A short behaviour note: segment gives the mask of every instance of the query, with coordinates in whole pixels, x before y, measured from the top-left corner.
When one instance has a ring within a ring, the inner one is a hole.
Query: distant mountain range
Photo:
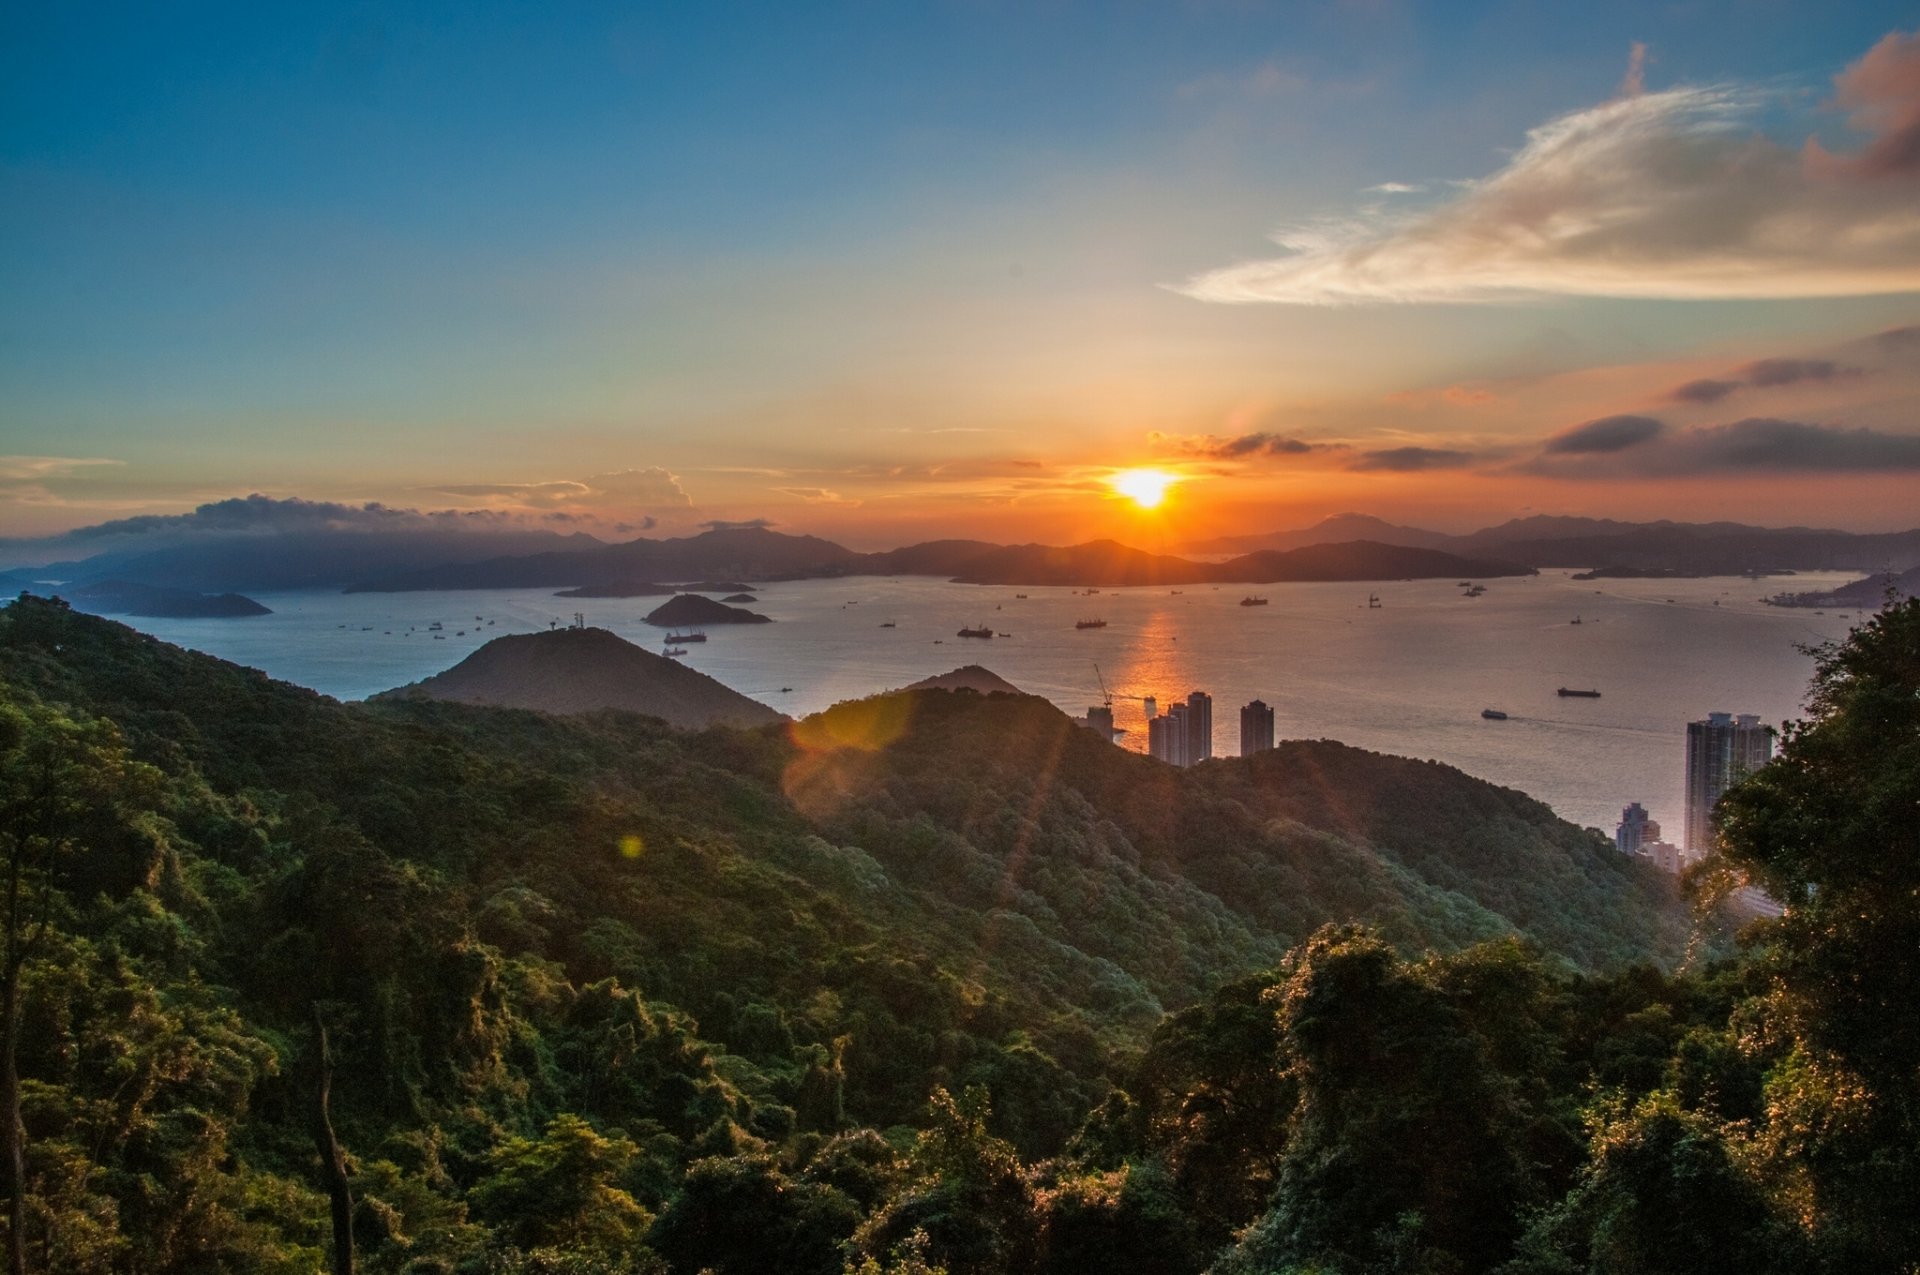
[[[729,593],[745,582],[864,575],[934,576],[975,584],[1096,587],[1509,576],[1547,567],[1615,568],[1700,575],[1795,570],[1901,571],[1920,564],[1920,530],[1864,535],[1834,530],[1535,516],[1459,536],[1394,524],[1365,515],[1343,514],[1304,529],[1196,542],[1183,550],[1200,558],[1151,553],[1107,539],[1066,546],[942,539],[866,554],[825,539],[755,527],[719,527],[691,536],[607,543],[590,536],[518,531],[308,529],[170,538],[160,548],[138,551],[125,545],[86,558],[0,572],[2,589],[69,587],[112,581],[194,591],[261,591],[324,588],[377,592],[538,587],[579,591],[575,597],[636,592],[686,581],[727,581]],[[681,591],[719,591],[679,583]]]
[[[1543,515],[1513,520],[1461,536],[1387,523],[1364,514],[1341,514],[1304,529],[1193,542],[1184,551],[1199,554],[1245,554],[1265,549],[1281,550],[1357,539],[1501,559],[1534,567],[1630,567],[1698,575],[1733,574],[1774,570],[1900,570],[1920,564],[1920,529],[1893,533],[1865,534],[1802,527],[1770,528],[1727,522],[1694,524],[1665,521],[1646,523]]]
[[[615,709],[645,714],[689,730],[718,725],[753,727],[784,719],[784,715],[675,660],[653,654],[602,628],[558,629],[494,638],[447,671],[373,697],[377,699],[429,699],[566,714]]]
[[[790,536],[764,529],[714,531],[683,539],[632,542],[583,550],[448,565],[357,583],[348,591],[383,592],[567,585],[588,588],[640,578],[673,579],[676,575],[716,573],[762,579],[871,575],[939,576],[971,584],[1125,587],[1139,585],[1510,576],[1531,572],[1510,562],[1363,541],[1337,545],[1316,545],[1284,552],[1264,551],[1217,563],[1153,554],[1108,540],[1061,547],[1032,544],[1010,546],[959,540],[930,542],[885,552],[860,554],[819,538]]]

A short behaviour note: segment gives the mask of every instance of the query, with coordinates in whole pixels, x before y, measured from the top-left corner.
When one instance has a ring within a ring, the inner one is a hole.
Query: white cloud
[[[119,466],[125,463],[115,459],[12,455],[0,455],[0,482],[32,481],[78,475],[91,468]]]
[[[1912,38],[1894,35],[1837,80],[1841,102],[1864,138],[1857,163],[1816,147],[1790,148],[1764,136],[1753,125],[1768,99],[1756,89],[1726,85],[1639,92],[1542,124],[1504,168],[1436,206],[1397,214],[1373,207],[1275,233],[1288,254],[1202,273],[1179,290],[1204,301],[1330,305],[1393,302],[1487,302],[1541,295],[1690,298],[1843,296],[1920,290],[1920,162],[1894,162],[1913,116]]]
[[[481,501],[487,504],[547,509],[612,504],[626,506],[665,507],[688,507],[692,504],[676,475],[658,466],[603,473],[581,480],[544,480],[523,482],[450,484],[423,489],[437,494]]]

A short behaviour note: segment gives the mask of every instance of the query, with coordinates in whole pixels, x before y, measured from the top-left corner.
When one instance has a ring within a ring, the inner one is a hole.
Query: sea
[[[1239,753],[1239,708],[1256,697],[1274,708],[1279,738],[1327,738],[1383,752],[1439,761],[1538,798],[1575,823],[1611,830],[1626,802],[1639,801],[1674,833],[1682,826],[1685,724],[1711,711],[1752,712],[1773,725],[1800,714],[1813,662],[1809,647],[1843,638],[1862,613],[1766,607],[1763,594],[1832,588],[1853,574],[1806,573],[1785,579],[1575,580],[1570,569],[1486,582],[1475,598],[1456,580],[1261,585],[1252,606],[1246,586],[1083,590],[962,585],[916,577],[788,581],[753,588],[754,609],[775,624],[713,627],[679,659],[741,692],[795,717],[974,663],[1078,716],[1111,694],[1122,747],[1145,751],[1145,696],[1164,707],[1198,689],[1212,695],[1215,756]],[[237,620],[131,619],[142,631],[347,701],[439,673],[495,637],[584,621],[659,651],[664,633],[642,619],[662,598],[571,600],[543,589],[384,594],[310,591],[254,594],[274,614]],[[991,627],[992,639],[960,639],[960,628]],[[1561,698],[1558,688],[1600,691],[1598,698]]]

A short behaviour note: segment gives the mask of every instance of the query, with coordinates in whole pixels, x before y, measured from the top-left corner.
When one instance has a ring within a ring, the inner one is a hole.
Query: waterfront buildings
[[[1172,704],[1165,714],[1155,716],[1151,714],[1152,701],[1148,700],[1148,751],[1150,755],[1174,765],[1189,766],[1212,757],[1211,696],[1196,689],[1185,703]]]
[[[1652,819],[1639,802],[1633,802],[1623,809],[1621,821],[1616,829],[1615,838],[1616,848],[1622,853],[1631,854],[1640,852],[1644,846],[1661,840],[1662,832],[1661,825]]]

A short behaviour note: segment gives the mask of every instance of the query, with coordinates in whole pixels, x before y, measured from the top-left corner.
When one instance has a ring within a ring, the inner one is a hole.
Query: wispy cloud
[[[1398,447],[1361,451],[1346,462],[1345,467],[1358,472],[1380,472],[1411,473],[1466,468],[1480,459],[1474,453],[1462,450],[1421,446]]]
[[[1394,302],[1484,302],[1547,294],[1687,298],[1865,295],[1920,290],[1920,41],[1896,32],[1837,79],[1837,98],[1865,139],[1859,151],[1835,155],[1812,143],[1799,150],[1768,138],[1755,128],[1770,95],[1751,86],[1713,85],[1644,92],[1631,68],[1625,96],[1538,126],[1506,167],[1442,204],[1403,214],[1372,207],[1274,234],[1288,254],[1202,273],[1179,290],[1206,301],[1330,305]]]
[[[776,492],[788,495],[809,503],[854,506],[861,504],[859,500],[847,497],[838,492],[819,487],[794,486],[774,488]]]
[[[1227,436],[1208,434],[1178,435],[1155,431],[1149,434],[1149,444],[1169,449],[1184,455],[1214,459],[1238,459],[1267,456],[1300,456],[1341,447],[1336,444],[1315,443],[1289,436],[1263,431]]]
[[[0,455],[0,482],[34,481],[70,476],[102,467],[123,466],[123,461],[106,458],[75,458],[50,456]]]
[[[676,476],[662,467],[646,467],[609,472],[578,480],[540,480],[524,482],[462,483],[441,485],[420,489],[435,494],[480,501],[490,505],[544,509],[606,505],[633,507],[686,508],[692,503]]]
[[[1744,388],[1768,389],[1788,387],[1806,383],[1826,383],[1863,375],[1866,370],[1827,359],[1803,358],[1769,358],[1755,361],[1736,370],[1729,379],[1706,378],[1687,382],[1671,390],[1668,397],[1674,401],[1688,403],[1714,403]]]
[[[1704,475],[1774,473],[1830,474],[1920,471],[1920,437],[1869,429],[1756,417],[1725,424],[1671,431],[1654,418],[1622,416],[1588,422],[1551,437],[1538,455],[1516,466],[1519,472],[1567,479],[1652,478]]]
[[[1617,415],[1597,419],[1572,427],[1548,439],[1543,449],[1548,454],[1578,455],[1616,453],[1647,442],[1660,435],[1666,428],[1661,421],[1643,416]]]

